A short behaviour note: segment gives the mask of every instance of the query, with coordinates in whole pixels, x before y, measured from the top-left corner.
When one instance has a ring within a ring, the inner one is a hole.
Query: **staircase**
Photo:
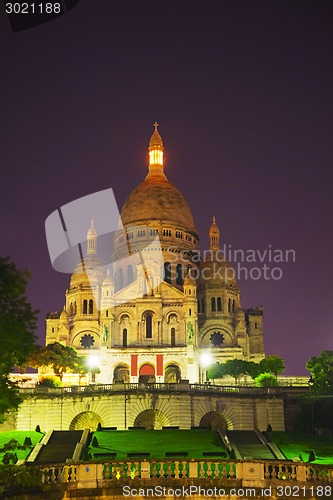
[[[82,436],[83,430],[77,431],[53,431],[52,435],[47,443],[41,450],[35,461],[36,464],[46,464],[65,463],[67,459],[72,459],[77,443],[79,442]]]
[[[269,447],[260,440],[257,432],[253,431],[237,430],[227,430],[226,433],[230,442],[233,442],[236,446],[240,455],[242,458],[265,459],[276,459],[276,457]]]

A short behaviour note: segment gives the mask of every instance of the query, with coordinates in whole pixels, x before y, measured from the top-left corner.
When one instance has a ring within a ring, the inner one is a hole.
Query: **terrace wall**
[[[44,432],[50,429],[59,430],[73,429],[73,422],[80,422],[82,428],[88,427],[95,428],[100,421],[102,426],[123,429],[137,425],[136,420],[139,415],[148,410],[156,412],[156,426],[178,426],[182,430],[200,426],[200,422],[208,413],[219,417],[224,428],[239,430],[252,430],[256,428],[265,431],[269,423],[274,430],[285,430],[284,411],[284,391],[243,388],[217,388],[210,386],[198,386],[170,384],[154,384],[150,387],[139,387],[139,384],[127,384],[123,388],[111,386],[99,386],[91,388],[75,388],[47,389],[43,391],[30,389],[21,390],[24,400],[13,423],[17,430],[33,430],[38,423]],[[90,426],[88,417],[94,421]]]

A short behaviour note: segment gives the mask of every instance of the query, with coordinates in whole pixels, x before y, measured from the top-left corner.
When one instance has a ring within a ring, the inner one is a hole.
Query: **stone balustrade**
[[[309,388],[299,387],[277,387],[267,388],[248,386],[227,386],[208,384],[170,383],[118,383],[114,384],[92,384],[88,386],[52,387],[21,388],[19,392],[24,397],[38,396],[49,397],[93,393],[109,393],[132,392],[181,392],[214,393],[222,393],[248,395],[257,394],[268,395],[282,395],[288,393],[294,393],[307,392]]]
[[[151,480],[153,484],[158,480],[209,480],[218,480],[226,485],[235,483],[235,479],[241,486],[250,486],[259,487],[280,484],[294,484],[298,483],[309,484],[328,484],[333,483],[333,466],[324,466],[313,464],[296,463],[284,461],[257,460],[253,461],[239,460],[173,460],[152,460],[138,461],[134,460],[122,461],[118,460],[105,462],[83,462],[74,464],[52,465],[42,467],[44,474],[44,482],[48,484],[71,483],[76,483],[75,488],[107,487],[108,484],[125,483],[132,480]]]

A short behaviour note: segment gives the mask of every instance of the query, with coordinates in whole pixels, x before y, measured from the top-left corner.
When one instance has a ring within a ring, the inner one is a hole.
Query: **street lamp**
[[[213,360],[212,356],[209,350],[205,351],[203,351],[200,355],[201,379],[202,377],[201,383],[202,383],[207,380],[207,375],[206,371],[208,367],[212,364]]]
[[[89,356],[87,360],[87,364],[91,373],[92,377],[91,379],[92,383],[95,383],[95,374],[99,372],[98,365],[99,359],[97,355],[95,354],[93,354]]]

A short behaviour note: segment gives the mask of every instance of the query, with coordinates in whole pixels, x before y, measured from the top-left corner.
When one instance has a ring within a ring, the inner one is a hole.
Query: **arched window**
[[[231,310],[231,300],[229,297],[228,302],[228,311],[230,314]]]
[[[235,299],[233,299],[232,304],[232,313],[235,313]]]
[[[73,303],[71,303],[69,309],[69,315],[72,316],[73,316]]]
[[[201,312],[200,307],[200,300],[197,300],[197,308],[199,314]]]
[[[133,269],[132,265],[128,265],[127,268],[127,284],[129,284],[133,282]]]
[[[93,314],[93,301],[91,298],[89,301],[89,314]]]
[[[124,282],[123,275],[123,271],[121,267],[118,272],[118,288],[119,290],[123,288]]]
[[[182,264],[177,264],[176,271],[176,284],[182,286],[183,284],[183,268]]]
[[[74,315],[78,314],[77,313],[77,304],[75,300],[74,305]]]
[[[257,323],[255,321],[255,329],[257,329]]]
[[[85,299],[83,302],[83,314],[87,314],[88,304],[87,300]]]
[[[151,339],[152,337],[152,318],[151,314],[147,314],[146,317],[146,337],[147,339]]]
[[[203,298],[201,302],[202,308],[202,313],[206,312],[205,311],[205,305],[204,300]]]
[[[123,347],[127,347],[127,330],[125,327],[123,330]]]
[[[218,297],[217,300],[217,311],[220,311],[218,312],[222,311],[222,304],[221,297]]]
[[[176,343],[175,342],[175,328],[171,328],[171,347],[175,347]]]
[[[216,311],[216,304],[215,297],[212,297],[211,300],[211,311],[214,312]]]
[[[106,311],[106,317],[108,317],[108,315],[109,311],[107,309]]]
[[[191,316],[191,307],[189,310],[189,316]]]
[[[171,284],[171,264],[169,262],[165,262],[164,265],[164,281],[170,284]]]

